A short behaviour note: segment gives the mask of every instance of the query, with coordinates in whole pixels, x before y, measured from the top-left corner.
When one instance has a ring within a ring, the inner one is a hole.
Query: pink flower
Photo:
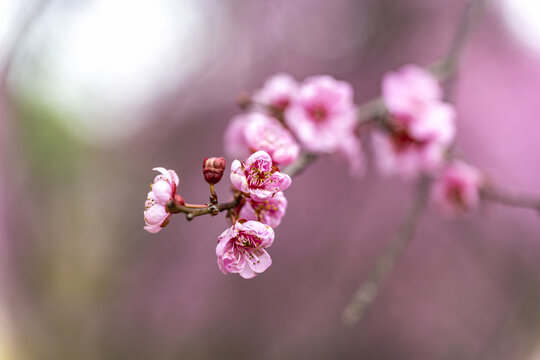
[[[236,188],[248,196],[255,200],[265,200],[273,196],[278,192],[287,189],[291,184],[291,178],[287,175],[282,173],[273,165],[271,157],[264,151],[258,151],[250,156],[245,163],[235,160],[231,166],[231,181]]]
[[[288,74],[280,73],[268,78],[265,82],[262,89],[256,91],[253,97],[256,103],[273,107],[277,110],[282,111],[288,107],[296,93],[298,89],[298,85],[294,78]]]
[[[174,198],[179,183],[179,179],[175,171],[166,169],[162,167],[157,167],[152,169],[161,173],[157,175],[151,185],[151,191],[149,192],[145,203],[144,218],[146,226],[143,228],[151,233],[157,233],[169,223],[170,214],[166,210],[166,205],[169,200]]]
[[[288,203],[286,198],[282,192],[278,192],[273,197],[260,201],[247,198],[239,213],[239,218],[258,221],[268,225],[274,228],[280,224],[281,220],[285,214],[287,205]]]
[[[216,248],[217,261],[219,269],[225,274],[230,273],[239,273],[242,277],[247,279],[252,278],[258,274],[263,272],[271,265],[272,261],[270,255],[266,252],[265,248],[271,246],[274,240],[274,231],[270,226],[256,221],[251,221],[239,220],[219,236]]]
[[[350,84],[335,79],[329,76],[317,76],[308,78],[303,82],[295,99],[285,112],[285,120],[287,124],[307,150],[317,153],[330,153],[338,150],[341,141],[352,133],[356,122],[356,110],[353,100],[353,90]]]
[[[338,152],[348,163],[349,167],[349,171],[352,176],[359,178],[364,175],[366,170],[364,161],[364,157],[362,149],[360,142],[358,138],[352,134],[344,137],[341,142],[338,148]]]
[[[372,137],[372,142],[375,152],[375,159],[378,167],[381,172],[386,175],[399,175],[405,178],[413,178],[422,172],[432,173],[441,167],[444,162],[444,155],[445,147],[435,142],[419,141],[412,138],[405,130],[388,133],[384,133],[380,131],[374,131]]]
[[[480,195],[480,187],[482,186],[483,178],[481,172],[477,169],[461,161],[457,161],[445,168],[441,175],[433,185],[431,191],[431,199],[432,203],[438,206],[448,214],[454,214],[472,209],[478,204]]]
[[[404,128],[413,139],[421,141],[434,141],[446,145],[450,144],[453,140],[455,135],[455,110],[452,105],[442,102],[442,90],[436,78],[429,72],[415,65],[406,65],[396,72],[389,72],[383,77],[382,92],[383,98],[390,115],[390,121],[396,128]]]
[[[290,164],[296,160],[300,153],[300,148],[290,132],[282,126],[278,120],[262,113],[254,113],[245,114],[239,115],[233,118],[225,135],[225,146],[228,153],[235,157],[244,159],[248,157],[251,152],[262,150],[268,153],[271,157],[274,163],[281,165],[286,165]]]

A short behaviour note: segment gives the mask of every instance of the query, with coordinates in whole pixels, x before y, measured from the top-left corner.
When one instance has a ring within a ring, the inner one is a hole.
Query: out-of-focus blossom
[[[258,221],[268,225],[274,228],[280,224],[281,220],[285,214],[288,202],[283,192],[277,192],[274,196],[262,201],[247,199],[245,203],[242,207],[239,213],[239,218]]]
[[[233,157],[245,159],[253,152],[262,150],[268,153],[275,164],[284,166],[290,164],[296,160],[300,153],[300,147],[295,140],[291,133],[276,119],[262,113],[255,113],[242,114],[233,118],[225,134],[225,147],[228,153]]]
[[[395,72],[389,72],[383,77],[382,94],[388,114],[388,133],[376,132],[373,137],[373,144],[375,148],[378,165],[382,172],[388,174],[399,174],[405,177],[413,177],[422,172],[433,172],[440,169],[444,161],[444,153],[455,137],[455,120],[456,114],[453,106],[442,101],[442,90],[436,78],[429,72],[415,65],[407,65]]]
[[[374,131],[372,137],[372,144],[374,148],[376,162],[379,169],[384,175],[399,175],[405,178],[414,178],[421,172],[431,173],[439,169],[444,162],[444,154],[445,148],[438,143],[434,142],[418,141],[409,136],[405,131],[390,133],[384,133],[380,131]]]
[[[345,158],[348,163],[349,167],[349,171],[351,175],[358,178],[364,176],[366,168],[365,167],[364,156],[360,141],[357,137],[351,134],[345,137],[340,144],[338,149],[338,153]]]
[[[325,75],[307,78],[301,85],[297,95],[285,112],[285,121],[306,149],[315,153],[330,153],[338,150],[341,142],[353,132],[356,120],[356,110],[353,100],[353,89],[349,83],[337,80],[330,76]]]
[[[274,240],[274,231],[269,225],[256,221],[247,221],[242,219],[235,222],[230,228],[226,230],[219,236],[216,251],[218,267],[224,273],[237,273],[244,278],[249,279],[264,271],[271,265],[272,261],[270,255],[266,252],[265,248],[271,246]]]
[[[152,169],[161,173],[156,176],[151,186],[151,191],[149,192],[145,203],[144,218],[146,225],[144,229],[151,233],[157,233],[169,223],[170,214],[166,210],[166,205],[169,200],[174,199],[180,202],[184,202],[179,195],[175,197],[177,188],[179,184],[179,178],[174,170],[168,170],[162,167],[157,167]]]
[[[298,90],[298,84],[292,76],[284,73],[280,73],[272,76],[266,80],[262,88],[256,91],[253,97],[254,102],[267,107],[269,106],[279,111],[283,111],[288,107]]]
[[[447,145],[453,141],[455,134],[455,110],[452,105],[442,102],[442,90],[436,78],[429,72],[415,65],[407,65],[395,72],[389,72],[383,77],[382,95],[390,116],[390,121],[396,128],[405,128],[409,135],[416,140],[425,141],[433,141]]]
[[[445,213],[454,214],[472,209],[478,205],[480,194],[480,189],[483,182],[483,178],[481,173],[478,169],[460,161],[456,161],[445,168],[438,179],[434,183],[431,190],[431,200],[433,204],[441,208]]]
[[[234,160],[231,166],[231,182],[236,188],[248,196],[255,200],[264,200],[274,196],[277,192],[286,190],[291,184],[291,178],[286,174],[281,173],[273,164],[270,156],[264,151],[259,151],[251,155],[244,164],[238,160]]]
[[[203,162],[203,174],[205,181],[210,184],[214,184],[218,183],[221,179],[226,167],[226,162],[225,158],[221,157],[211,157],[209,158],[205,158]]]

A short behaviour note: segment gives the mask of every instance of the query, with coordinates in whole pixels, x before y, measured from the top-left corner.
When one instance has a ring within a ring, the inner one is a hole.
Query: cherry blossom
[[[461,161],[457,161],[447,166],[433,185],[431,191],[431,200],[433,204],[439,206],[446,214],[454,214],[466,211],[472,209],[478,204],[480,196],[480,189],[482,185],[483,179],[481,172],[476,168],[469,165]]]
[[[291,133],[276,119],[265,114],[254,112],[237,116],[233,118],[225,134],[225,146],[228,153],[235,157],[245,159],[253,152],[262,150],[268,153],[276,165],[288,165],[294,162],[298,157],[300,153],[300,147],[295,140]]]
[[[272,227],[276,227],[280,224],[281,220],[285,214],[288,202],[283,192],[277,192],[274,196],[262,201],[247,199],[245,203],[242,207],[239,213],[239,217],[248,220],[254,220],[259,221]]]
[[[298,90],[298,85],[295,79],[291,75],[283,73],[279,73],[267,79],[264,84],[262,89],[256,91],[253,97],[254,101],[258,104],[261,104],[265,106],[270,106],[279,111],[283,111],[288,107]]]
[[[157,233],[168,224],[169,220],[171,214],[167,212],[166,207],[167,202],[172,199],[175,199],[175,194],[178,201],[184,201],[175,193],[179,184],[179,178],[174,170],[168,170],[162,167],[157,167],[152,169],[161,173],[156,176],[151,186],[151,190],[148,194],[145,203],[144,218],[146,226],[143,228],[151,233]]]
[[[291,184],[291,178],[286,174],[282,173],[273,165],[271,157],[264,151],[258,151],[253,154],[243,163],[235,159],[231,166],[231,181],[234,186],[243,193],[255,200],[265,200],[273,196],[278,192],[287,189]]]
[[[241,219],[236,222],[219,236],[216,248],[217,261],[219,269],[224,273],[237,273],[244,278],[248,279],[254,277],[258,274],[263,272],[271,265],[272,261],[270,256],[265,249],[273,244],[274,238],[274,231],[269,225],[254,221],[248,221]]]
[[[353,102],[353,89],[349,83],[337,80],[330,76],[325,75],[306,78],[301,85],[297,95],[285,112],[285,121],[306,149],[315,153],[331,153],[337,151],[342,140],[353,133],[356,120],[356,108]]]

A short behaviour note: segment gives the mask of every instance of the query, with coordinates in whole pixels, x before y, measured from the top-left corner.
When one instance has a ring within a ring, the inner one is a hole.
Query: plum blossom
[[[442,101],[442,90],[436,78],[429,72],[415,65],[407,65],[395,72],[389,72],[383,77],[382,95],[389,114],[387,126],[387,133],[375,132],[373,136],[373,143],[379,168],[386,174],[399,174],[405,177],[413,177],[422,172],[431,173],[438,170],[443,165],[445,151],[455,138],[455,120],[456,114],[453,106]]]
[[[389,72],[384,76],[382,86],[382,95],[390,116],[390,122],[395,127],[405,129],[413,139],[421,141],[432,141],[447,145],[451,143],[455,135],[455,110],[453,106],[442,101],[442,90],[436,78],[429,72],[415,65],[406,65],[396,72]]]
[[[162,167],[157,167],[152,169],[161,173],[156,176],[153,182],[150,186],[151,190],[148,194],[145,203],[144,218],[146,226],[143,228],[151,233],[157,233],[168,224],[169,220],[171,214],[167,212],[166,205],[168,201],[175,198],[175,194],[180,200],[181,198],[175,193],[179,184],[179,178],[174,170],[168,170]]]
[[[330,76],[324,75],[307,78],[302,84],[296,96],[285,112],[285,121],[289,127],[307,150],[316,153],[331,153],[337,151],[342,140],[354,132],[356,121],[356,108],[353,102],[353,89],[349,83],[337,80]]]
[[[445,168],[439,177],[432,186],[430,195],[432,203],[440,207],[446,214],[454,214],[466,211],[472,209],[478,204],[480,196],[480,189],[483,182],[483,178],[481,173],[478,169],[460,161],[456,161]]]
[[[262,150],[268,153],[276,165],[288,165],[294,162],[298,157],[300,153],[300,147],[295,140],[291,133],[276,119],[265,114],[254,112],[236,116],[232,120],[225,134],[225,146],[228,153],[235,157],[245,159],[253,152]]]
[[[380,131],[374,131],[372,135],[372,144],[375,150],[375,158],[379,171],[385,175],[399,175],[406,179],[415,178],[420,172],[432,173],[440,169],[444,162],[445,147],[436,142],[420,141],[413,139],[406,131],[398,131],[391,133],[384,133]]]
[[[261,201],[250,199],[246,199],[246,201],[243,205],[239,213],[239,218],[258,221],[268,225],[274,228],[280,224],[281,220],[285,214],[288,202],[283,192],[278,192],[272,197]]]
[[[273,244],[274,238],[274,231],[269,225],[254,221],[248,221],[242,219],[237,221],[228,229],[223,232],[218,238],[218,242],[216,248],[217,261],[219,269],[225,274],[230,273],[237,273],[244,278],[249,279],[254,277],[258,274],[263,272],[271,265],[272,261],[270,256],[265,249]]]
[[[259,201],[265,200],[273,196],[278,192],[287,189],[291,184],[291,178],[286,174],[282,173],[273,165],[271,157],[264,151],[258,151],[253,154],[243,163],[235,159],[231,166],[231,174],[230,176],[232,184],[239,190],[247,196]]]
[[[280,73],[274,75],[266,80],[262,88],[255,92],[253,98],[256,103],[272,107],[279,111],[283,111],[288,107],[298,90],[298,85],[295,79],[290,74]]]

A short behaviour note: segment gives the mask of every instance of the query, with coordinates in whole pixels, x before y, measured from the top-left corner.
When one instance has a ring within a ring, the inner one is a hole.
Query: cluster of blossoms
[[[446,213],[455,213],[471,209],[478,203],[480,191],[483,181],[480,171],[461,161],[451,161],[450,151],[456,135],[456,111],[452,105],[443,101],[443,91],[436,77],[431,73],[415,65],[406,65],[397,71],[388,73],[384,76],[382,84],[382,97],[388,114],[382,127],[374,131],[372,137],[378,167],[382,173],[389,175],[397,174],[405,178],[412,178],[422,175],[434,178],[431,194],[432,203],[438,206]]]
[[[278,226],[286,212],[287,202],[284,192],[291,184],[290,176],[281,172],[278,167],[292,165],[304,152],[313,156],[335,153],[347,158],[352,175],[363,175],[364,163],[359,134],[358,107],[354,104],[352,85],[328,76],[310,77],[299,83],[289,75],[279,74],[268,79],[262,89],[257,90],[246,104],[247,111],[233,118],[226,131],[224,139],[227,153],[236,159],[231,164],[230,180],[235,189],[233,202],[219,204],[213,187],[221,178],[225,170],[225,158],[207,158],[203,163],[203,174],[211,189],[210,202],[204,205],[189,205],[176,192],[180,181],[173,170],[154,168],[161,173],[155,178],[145,204],[144,218],[147,232],[156,233],[166,226],[172,213],[185,212],[190,220],[195,213],[215,215],[227,209],[232,225],[219,236],[216,251],[218,267],[224,273],[237,273],[244,278],[251,278],[264,271],[271,265],[272,261],[266,250],[274,242],[274,228]],[[381,91],[387,114],[372,128],[372,141],[378,167],[385,174],[397,174],[407,178],[426,176],[432,179],[431,202],[450,214],[472,209],[477,204],[484,181],[480,171],[461,161],[451,160],[451,149],[456,132],[454,107],[443,101],[443,91],[437,80],[430,72],[413,65],[406,65],[398,71],[385,74]]]
[[[352,86],[346,82],[337,80],[329,76],[315,76],[307,78],[300,84],[288,74],[277,74],[266,81],[262,89],[255,92],[252,98],[249,111],[233,118],[225,134],[225,148],[228,154],[234,157],[243,158],[256,151],[264,149],[278,166],[289,165],[297,160],[302,150],[317,155],[335,153],[342,155],[348,160],[352,174],[359,176],[364,173],[364,166],[360,143],[356,134],[357,107],[354,103]]]

